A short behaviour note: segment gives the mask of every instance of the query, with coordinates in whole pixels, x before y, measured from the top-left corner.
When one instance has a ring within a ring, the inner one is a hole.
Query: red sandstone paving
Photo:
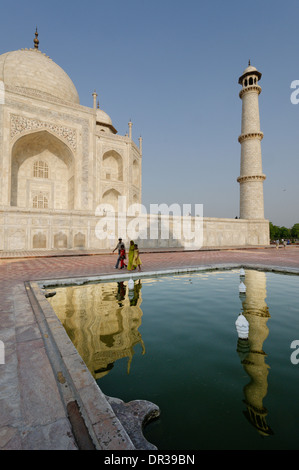
[[[92,276],[104,274],[121,274],[126,271],[115,270],[114,266],[116,259],[116,255],[106,254],[100,254],[89,256],[66,256],[58,257],[13,259],[0,259],[0,287],[4,285],[8,287],[13,282],[30,280],[49,279],[73,277]],[[175,268],[192,267],[207,265],[214,265],[227,263],[246,264],[256,264],[274,266],[299,268],[299,247],[288,247],[285,249],[281,247],[278,251],[274,248],[246,250],[202,251],[191,252],[145,253],[141,253],[142,265],[143,272]]]

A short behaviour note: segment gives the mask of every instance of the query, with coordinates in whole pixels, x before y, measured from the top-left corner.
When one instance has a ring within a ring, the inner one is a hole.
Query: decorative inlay
[[[257,133],[253,133],[241,134],[238,139],[239,143],[241,143],[246,140],[253,139],[257,139],[262,140],[264,136],[265,135],[261,132],[255,132]]]
[[[241,176],[237,178],[237,181],[240,183],[254,181],[264,181],[266,178],[266,176],[262,174],[263,175],[257,175],[245,176]]]
[[[64,138],[73,149],[76,150],[77,144],[77,135],[75,130],[71,128],[35,119],[33,119],[11,114],[11,129],[10,134],[11,138],[26,131],[43,129],[49,130],[58,136]]]

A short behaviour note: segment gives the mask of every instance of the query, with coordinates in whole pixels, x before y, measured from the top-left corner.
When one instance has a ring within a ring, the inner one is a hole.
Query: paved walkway
[[[106,274],[123,274],[113,268],[117,256],[107,253],[83,253],[87,256],[78,256],[74,253],[48,253],[43,255],[30,252],[17,255],[8,254],[0,256],[0,340],[5,348],[5,364],[0,364],[0,449],[69,449],[88,448],[89,444],[84,438],[84,431],[81,426],[80,420],[76,420],[76,409],[71,412],[66,408],[64,398],[66,391],[62,388],[65,376],[53,373],[55,364],[51,355],[51,347],[47,342],[48,334],[43,330],[45,323],[38,321],[38,315],[25,283],[30,281],[96,276]],[[160,252],[145,252],[141,254],[143,272],[148,272],[172,269],[205,266],[210,267],[227,264],[265,267],[273,269],[287,270],[299,273],[299,247],[289,247],[277,249],[270,247],[263,249],[239,249],[187,252],[178,251]],[[76,432],[76,424],[80,429],[83,442],[78,444],[78,436]],[[123,436],[118,447],[127,446]],[[99,413],[97,426],[103,426]],[[109,448],[102,443],[102,449]],[[111,423],[107,421],[105,426]]]

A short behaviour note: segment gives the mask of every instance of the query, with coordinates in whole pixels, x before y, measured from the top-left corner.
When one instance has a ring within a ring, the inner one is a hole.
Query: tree
[[[294,236],[292,232],[293,229],[288,228],[283,226],[282,227],[274,225],[270,222],[270,239],[274,240],[279,239],[288,239],[292,237],[297,238],[299,238],[299,224],[295,224],[296,226],[298,225],[298,237]]]
[[[280,238],[283,239],[287,239],[291,237],[291,229],[287,228],[283,226],[281,227],[280,228]]]
[[[270,238],[271,240],[275,240],[280,238],[280,227],[277,226],[272,224],[272,222],[270,222]]]
[[[297,239],[299,239],[299,223],[295,223],[297,224],[294,224],[291,230],[291,237]]]

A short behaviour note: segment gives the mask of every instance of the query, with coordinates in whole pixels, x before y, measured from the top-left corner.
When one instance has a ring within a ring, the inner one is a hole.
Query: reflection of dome
[[[61,100],[79,104],[79,97],[76,89],[72,81],[62,68],[40,51],[36,49],[31,49],[27,50],[19,50],[6,53],[0,56],[0,81],[3,81],[6,86],[18,87],[22,89],[25,88],[29,92],[36,94],[36,91],[42,92],[47,96],[57,98]]]

